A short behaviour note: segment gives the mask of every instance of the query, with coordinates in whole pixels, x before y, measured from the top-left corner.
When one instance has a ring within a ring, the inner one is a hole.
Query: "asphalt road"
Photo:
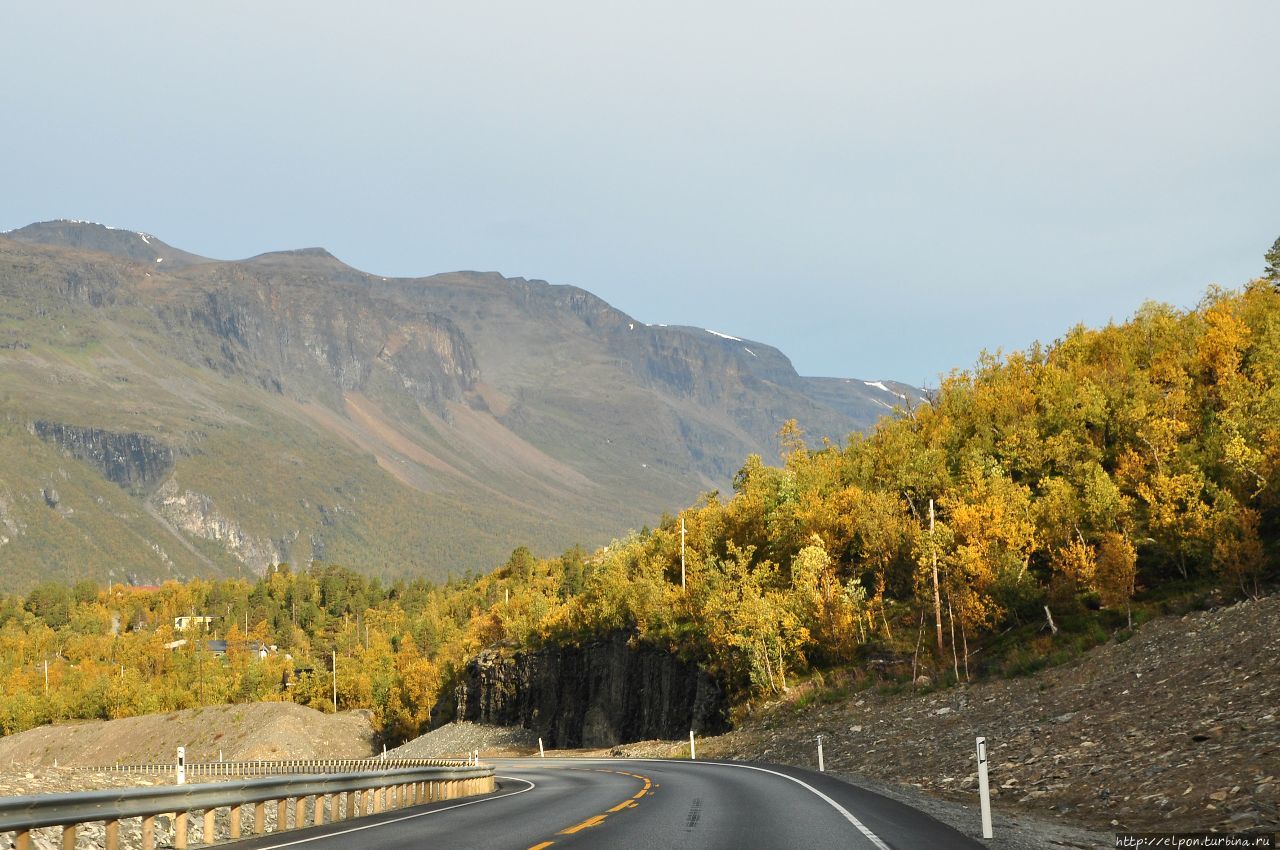
[[[588,848],[745,848],[873,850],[969,850],[983,846],[914,809],[820,773],[777,765],[688,761],[547,758],[495,761],[500,787],[494,794],[398,810],[360,819],[262,837],[229,845],[239,850],[294,847],[303,850],[438,848],[442,850],[561,850]]]

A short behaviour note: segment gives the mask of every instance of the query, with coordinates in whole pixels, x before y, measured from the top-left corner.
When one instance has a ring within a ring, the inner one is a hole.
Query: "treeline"
[[[1230,595],[1256,594],[1274,573],[1280,502],[1280,291],[1260,281],[1238,293],[1212,289],[1194,311],[1149,303],[1128,323],[1092,330],[1077,326],[1057,343],[1007,355],[984,355],[974,369],[946,377],[931,399],[840,445],[809,446],[793,424],[782,429],[780,467],[751,456],[739,472],[731,494],[710,493],[699,503],[591,554],[576,548],[556,558],[538,559],[522,546],[495,572],[438,586],[400,582],[387,586],[338,567],[319,565],[298,573],[283,568],[258,581],[172,583],[156,590],[49,586],[0,602],[0,726],[7,732],[64,717],[114,717],[212,702],[287,699],[331,710],[331,653],[337,653],[338,706],[370,708],[392,738],[420,732],[460,664],[483,646],[564,641],[621,629],[701,661],[740,695],[781,690],[796,672],[904,658],[934,672],[971,676],[969,658],[1010,632],[1047,653],[1055,639],[1040,628],[1081,622],[1123,628],[1135,596],[1216,585]],[[175,617],[208,615],[233,648],[225,659],[210,658],[198,640],[173,649]],[[245,638],[280,647],[262,659],[238,647]],[[44,694],[43,663],[51,660],[49,694]]]

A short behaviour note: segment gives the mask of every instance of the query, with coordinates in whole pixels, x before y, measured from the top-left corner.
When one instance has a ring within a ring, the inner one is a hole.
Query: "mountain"
[[[474,271],[393,280],[359,272],[320,248],[270,253],[239,261],[215,261],[171,247],[152,235],[82,222],[36,223],[0,236],[0,457],[0,589],[24,588],[42,577],[151,581],[262,570],[271,563],[330,559],[376,575],[441,577],[494,566],[519,543],[547,552],[601,543],[711,489],[725,489],[748,453],[776,457],[776,431],[794,417],[812,438],[841,439],[921,394],[904,384],[798,376],[785,354],[765,344],[699,328],[644,325],[582,289]]]

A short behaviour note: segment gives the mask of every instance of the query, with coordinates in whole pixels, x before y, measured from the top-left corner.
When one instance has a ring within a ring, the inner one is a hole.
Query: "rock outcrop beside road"
[[[452,719],[492,725],[521,726],[544,738],[547,747],[607,746],[625,742],[682,735],[691,729],[708,735],[726,730],[727,699],[718,684],[708,673],[664,650],[650,646],[633,646],[626,633],[618,633],[580,645],[552,646],[505,655],[495,650],[484,651],[467,665],[455,696]]]

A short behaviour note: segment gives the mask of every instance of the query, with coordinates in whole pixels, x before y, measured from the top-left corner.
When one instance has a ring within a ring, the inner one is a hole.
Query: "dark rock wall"
[[[683,738],[691,731],[710,734],[727,729],[727,706],[722,689],[709,674],[663,650],[652,647],[631,647],[625,633],[575,646],[547,647],[506,656],[490,649],[468,663],[456,691],[455,719],[482,723],[523,726],[537,732],[550,747],[609,746],[638,740]]]
[[[160,484],[173,469],[175,456],[172,448],[146,435],[135,433],[119,433],[100,429],[79,427],[44,421],[34,421],[31,426],[32,431],[43,440],[54,443],[64,452],[95,467],[109,480],[126,489],[149,490]]]

